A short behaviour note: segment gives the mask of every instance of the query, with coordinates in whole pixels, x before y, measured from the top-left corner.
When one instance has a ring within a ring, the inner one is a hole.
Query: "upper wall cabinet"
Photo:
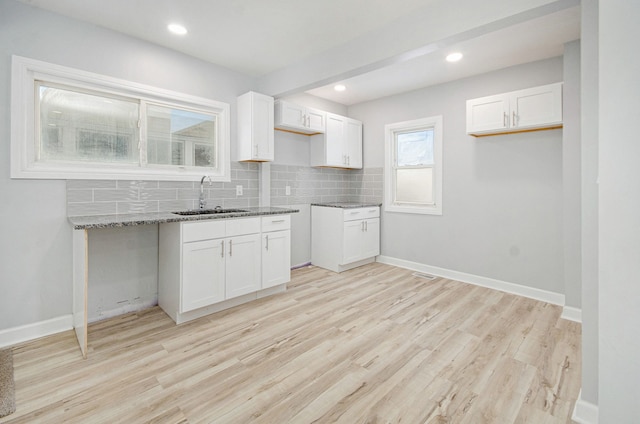
[[[325,132],[326,120],[326,112],[319,110],[302,106],[287,101],[279,100],[275,102],[275,128],[305,134],[319,134]]]
[[[237,161],[252,161],[261,162],[274,160],[274,98],[269,96],[253,92],[249,92],[237,98],[238,121],[237,119],[237,135],[238,139],[237,148]]]
[[[362,122],[346,117],[327,112],[326,131],[324,135],[314,135],[311,139],[310,161],[312,166],[317,167],[332,167],[356,169],[362,168]]]
[[[562,82],[548,85],[480,98],[468,100],[466,105],[467,113],[467,133],[476,136],[521,132],[542,129],[562,128]]]

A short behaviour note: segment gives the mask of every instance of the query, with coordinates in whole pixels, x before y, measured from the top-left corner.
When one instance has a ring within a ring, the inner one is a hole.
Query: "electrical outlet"
[[[238,196],[242,196],[243,194],[243,186],[241,185],[236,185],[236,195]]]
[[[291,188],[290,186],[286,186],[285,189],[285,194],[288,195],[286,196],[291,195]]]

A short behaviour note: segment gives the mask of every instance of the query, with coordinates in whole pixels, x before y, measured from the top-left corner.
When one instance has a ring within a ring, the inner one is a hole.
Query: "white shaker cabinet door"
[[[362,258],[377,256],[380,254],[380,221],[378,217],[373,219],[368,219],[364,221],[365,229],[363,233],[362,246]]]
[[[502,94],[469,100],[467,102],[467,133],[483,133],[498,130],[507,130],[510,126],[509,120],[510,102],[508,94]]]
[[[184,312],[194,310],[221,301],[225,299],[225,265],[223,249],[223,239],[184,243],[183,247],[182,270],[182,281],[180,311]]]
[[[226,299],[232,298],[260,290],[261,264],[260,234],[249,234],[251,235],[238,236],[227,239],[226,248]]]
[[[360,220],[356,220],[354,221],[348,221],[344,223],[343,238],[343,253],[342,264],[346,264],[360,260],[362,257],[362,236],[364,225],[364,221]]]
[[[291,266],[290,251],[290,230],[285,231],[279,231],[263,233],[262,238],[262,287],[263,289],[286,283],[290,281],[290,270]]]
[[[511,124],[514,129],[525,129],[549,126],[555,124],[561,124],[563,120],[562,113],[562,84],[552,84],[544,86],[523,90],[515,92],[511,100]]]

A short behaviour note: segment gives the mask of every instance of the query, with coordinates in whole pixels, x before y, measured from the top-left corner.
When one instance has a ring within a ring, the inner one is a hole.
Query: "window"
[[[385,125],[385,210],[391,212],[400,212],[442,215],[442,116],[421,119]]]
[[[12,80],[12,178],[192,180],[208,173],[215,181],[229,181],[229,104],[168,91],[14,56]]]

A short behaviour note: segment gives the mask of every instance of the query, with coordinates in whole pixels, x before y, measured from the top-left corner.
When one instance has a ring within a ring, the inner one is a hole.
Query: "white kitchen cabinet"
[[[312,205],[312,264],[337,272],[340,272],[375,261],[375,256],[380,254],[380,233],[379,206],[346,208]]]
[[[362,123],[354,119],[330,113],[327,113],[326,128],[325,134],[311,136],[311,148],[310,152],[311,160],[311,166],[318,167],[334,167],[356,169],[362,168]]]
[[[556,83],[502,94],[467,100],[467,134],[478,136],[556,128],[562,127],[562,83]]]
[[[178,324],[234,305],[234,300],[250,293],[256,293],[262,289],[261,224],[261,217],[205,220],[194,222],[167,223],[160,225],[159,238],[159,279],[158,302],[162,309]]]
[[[326,120],[326,112],[311,108],[306,107],[282,100],[275,101],[275,128],[305,134],[319,134],[325,132]]]
[[[238,117],[237,124],[237,161],[250,161],[261,162],[274,160],[274,98],[269,96],[254,92],[249,92],[238,97],[237,102]]]
[[[262,218],[262,289],[273,287],[290,281],[291,255],[290,216],[268,216]]]

